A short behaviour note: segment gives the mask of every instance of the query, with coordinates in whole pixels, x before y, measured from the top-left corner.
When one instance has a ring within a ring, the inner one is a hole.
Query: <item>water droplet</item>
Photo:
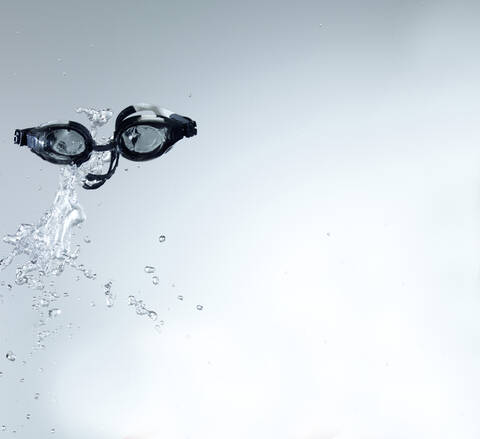
[[[62,72],[62,74],[65,78],[67,75],[67,74],[64,70],[64,72]]]
[[[40,395],[38,392],[34,394],[34,399],[37,400],[39,399]]]
[[[26,415],[26,419],[29,420],[31,419],[31,414],[27,413]]]
[[[145,272],[150,274],[155,272],[155,267],[151,266],[148,266],[148,265],[144,267],[144,270]]]
[[[115,295],[111,292],[112,282],[111,280],[104,285],[104,291],[107,307],[113,307],[114,305],[115,299]]]
[[[3,375],[3,372],[0,371],[0,379]]]
[[[202,305],[198,305],[197,304],[196,309],[200,311],[203,310],[203,306]]]
[[[50,309],[48,313],[49,317],[52,318],[58,317],[62,312],[61,310],[57,308],[52,308],[54,309]]]
[[[130,305],[134,305],[136,304],[136,300],[134,296],[133,295],[129,295],[131,296],[128,296],[128,304]]]
[[[91,240],[89,236],[85,236],[84,238],[84,242],[87,243],[91,243]]]
[[[50,433],[53,434],[56,432],[55,428],[51,428]]]
[[[155,321],[156,319],[157,321],[157,317],[158,317],[156,312],[154,311],[149,311],[148,314],[149,318]]]
[[[157,276],[153,276],[152,278],[152,282],[154,285],[158,285],[159,283],[159,277]]]
[[[16,360],[16,356],[12,351],[8,351],[6,354],[6,358],[10,361],[12,361],[12,362]]]
[[[62,60],[62,58],[57,58],[57,62],[61,62]]]
[[[184,298],[183,295],[178,295],[177,298],[178,300],[183,301]]]
[[[24,378],[20,378],[19,382],[22,383],[26,380]]]
[[[6,425],[2,425],[1,427],[1,431],[6,431],[7,428]]]
[[[165,242],[166,238],[165,235],[160,235],[159,238],[158,237],[160,243],[161,243]]]
[[[91,301],[90,304],[91,307],[95,307],[96,305],[94,301]]]

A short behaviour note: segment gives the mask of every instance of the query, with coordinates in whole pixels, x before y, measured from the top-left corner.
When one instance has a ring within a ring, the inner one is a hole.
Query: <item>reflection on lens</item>
[[[47,145],[54,151],[60,154],[72,156],[80,154],[85,150],[85,141],[84,137],[77,132],[72,130],[64,129],[55,130],[47,136]]]
[[[126,147],[131,151],[141,153],[148,153],[163,145],[167,138],[167,128],[158,128],[147,125],[139,125],[128,128],[122,135],[122,139]]]

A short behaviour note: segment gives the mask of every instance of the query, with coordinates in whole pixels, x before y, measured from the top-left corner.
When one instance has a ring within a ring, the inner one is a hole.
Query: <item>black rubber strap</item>
[[[113,149],[111,152],[111,157],[109,169],[106,174],[99,175],[90,173],[86,175],[85,179],[89,182],[97,181],[96,182],[88,185],[86,181],[83,186],[84,189],[96,189],[103,185],[115,172],[118,165],[119,159],[119,155],[117,150]]]
[[[121,111],[118,115],[116,119],[115,125],[115,129],[116,131],[119,127],[121,123],[125,118],[134,113],[137,112],[137,111],[134,106],[130,105]]]

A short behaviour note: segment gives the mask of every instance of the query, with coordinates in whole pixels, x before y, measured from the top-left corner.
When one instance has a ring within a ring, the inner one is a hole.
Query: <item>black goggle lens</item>
[[[46,147],[58,154],[66,156],[76,156],[83,153],[86,148],[86,142],[84,137],[79,133],[73,130],[65,129],[56,129],[52,131],[46,136],[45,143]]]
[[[169,135],[169,130],[165,127],[155,127],[148,125],[136,125],[127,129],[122,133],[121,138],[124,145],[128,150],[140,154],[145,153],[149,153],[160,147],[162,147],[168,139]]]

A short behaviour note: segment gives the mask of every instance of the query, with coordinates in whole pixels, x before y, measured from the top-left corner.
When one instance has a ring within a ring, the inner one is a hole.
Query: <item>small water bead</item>
[[[0,373],[0,379],[3,375],[3,373],[1,370]]]
[[[91,270],[84,270],[83,272],[85,277],[88,279],[95,280],[97,275],[96,274],[96,273]]]
[[[61,310],[57,308],[52,308],[54,309],[50,309],[48,313],[49,317],[52,318],[58,317],[62,312]]]
[[[151,266],[148,266],[148,265],[144,267],[144,271],[149,274],[151,274],[155,272],[155,267]]]
[[[50,303],[50,301],[44,298],[41,298],[39,302],[40,306],[44,307],[48,307]]]
[[[138,300],[132,295],[131,294],[128,298],[128,304],[135,307],[135,311],[137,315],[146,315],[153,320],[157,320],[157,314],[156,312],[152,310],[148,310],[142,300]]]
[[[50,433],[53,434],[56,432],[55,428],[51,428]]]
[[[31,419],[31,414],[27,413],[26,415],[26,419],[29,420]]]
[[[6,425],[2,425],[1,427],[1,431],[6,431],[7,427]]]
[[[91,243],[91,240],[89,236],[85,236],[84,238],[84,242],[87,243]]]
[[[21,383],[22,383],[26,380],[23,378],[22,378],[18,381]]]
[[[160,235],[159,238],[158,237],[160,243],[161,243],[165,242],[166,238],[165,235]]]
[[[202,305],[198,305],[197,304],[196,309],[200,311],[203,310],[203,306]]]
[[[39,399],[40,395],[38,392],[34,394],[34,399],[37,400]]]
[[[135,310],[138,315],[144,315],[148,314],[148,311],[143,303],[143,301],[142,300],[138,300],[135,306]]]
[[[96,305],[94,301],[91,301],[90,304],[91,307],[95,307]]]
[[[153,276],[152,278],[152,282],[154,285],[158,285],[159,283],[159,277],[157,276]]]
[[[104,286],[104,291],[106,303],[107,307],[113,307],[114,305],[115,300],[115,296],[112,292],[111,290],[112,286],[112,281],[108,281]]]
[[[12,351],[8,351],[6,354],[7,361],[8,360],[14,362],[16,360],[16,356]]]
[[[178,295],[177,298],[178,300],[183,301],[184,298],[183,295]]]

